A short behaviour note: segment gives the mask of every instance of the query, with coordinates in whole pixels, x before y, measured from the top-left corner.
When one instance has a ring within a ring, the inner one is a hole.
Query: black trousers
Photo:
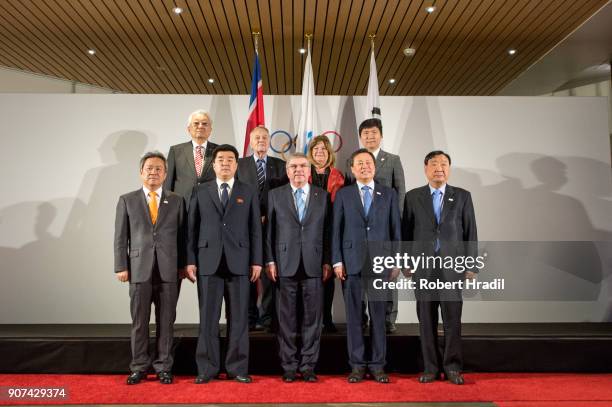
[[[442,368],[445,372],[454,371],[462,371],[461,325],[462,301],[417,300],[416,304],[419,323],[420,340],[425,373],[438,374]],[[438,309],[441,310],[444,332],[444,343],[443,352],[441,352],[438,343]]]
[[[280,277],[277,286],[277,304],[279,355],[284,372],[289,372],[314,370],[319,357],[320,341],[322,326],[323,286],[321,277],[310,277],[306,275],[301,261],[299,268],[295,275],[291,277]],[[301,319],[301,326],[298,327],[298,302],[302,303],[303,315]],[[297,337],[300,332],[302,345],[298,355]]]
[[[370,315],[370,347],[369,352],[366,352],[366,346],[363,334],[362,325],[362,306],[364,295],[366,289],[365,284],[369,284],[370,279],[362,279],[361,274],[355,275],[348,275],[342,284],[346,311],[347,329],[347,341],[349,357],[349,363],[352,368],[362,368],[369,367],[372,369],[383,369],[386,363],[386,344],[385,313],[386,301],[379,300],[367,299],[367,305]]]
[[[130,283],[129,291],[130,299],[130,310],[132,319],[131,336],[131,346],[132,358],[129,369],[133,372],[146,372],[152,365],[156,372],[171,371],[173,364],[173,354],[172,350],[173,340],[173,327],[176,316],[176,308],[178,296],[178,286],[176,282],[163,282],[160,277],[156,259],[155,257],[152,275],[150,281],[139,283]],[[151,304],[155,305],[156,327],[156,350],[154,355],[149,355],[149,324],[151,312]]]
[[[248,374],[249,348],[248,327],[249,275],[234,275],[229,272],[224,253],[216,273],[208,276],[198,275],[198,283],[200,314],[199,336],[196,351],[196,361],[198,369],[198,374],[213,377],[219,373],[221,366],[219,331],[219,322],[221,314],[222,302],[225,295],[226,307],[228,339],[227,351],[225,361],[225,369],[228,374],[235,376]]]

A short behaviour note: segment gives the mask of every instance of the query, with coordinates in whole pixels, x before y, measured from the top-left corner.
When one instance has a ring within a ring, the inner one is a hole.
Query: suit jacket
[[[376,170],[374,181],[380,184],[394,189],[397,194],[400,213],[403,211],[403,198],[405,194],[405,180],[403,167],[399,156],[385,151],[381,149],[375,162]],[[350,165],[347,164],[348,171],[346,175],[346,185],[355,183],[355,179],[350,170]]]
[[[338,191],[333,207],[332,264],[340,262],[344,264],[347,274],[359,274],[366,263],[368,254],[372,255],[372,246],[367,244],[373,242],[381,242],[386,255],[391,255],[397,247],[389,242],[399,242],[401,238],[401,227],[397,196],[394,189],[376,183],[373,192],[373,200],[368,214],[366,217],[357,184],[346,186]]]
[[[192,191],[196,185],[212,180],[216,179],[212,166],[212,154],[214,150],[218,145],[209,141],[208,140],[206,149],[204,153],[204,161],[201,175],[198,179],[195,169],[195,165],[192,140],[172,146],[170,148],[167,159],[167,167],[168,165],[167,177],[164,183],[164,189],[172,191],[182,196],[185,200],[188,209],[189,202]]]
[[[114,246],[115,272],[130,270],[130,283],[141,283],[151,279],[154,259],[156,258],[161,279],[165,282],[176,282],[178,274],[177,269],[185,266],[186,262],[185,227],[186,223],[185,206],[183,198],[173,192],[163,189],[158,212],[158,217],[155,225],[152,224],[149,209],[144,192],[142,188],[121,196],[117,204],[116,212]]]
[[[287,184],[289,181],[286,172],[285,161],[268,155],[266,162],[266,177],[263,190],[259,195],[260,209],[261,215],[267,214],[268,192],[277,187]],[[257,179],[257,167],[253,155],[239,158],[236,178],[254,187],[259,194]]]
[[[213,275],[217,270],[222,256],[224,252],[230,273],[237,275],[249,275],[249,265],[262,265],[263,247],[261,223],[257,194],[252,187],[236,179],[235,180],[225,212],[220,201],[216,180],[199,185],[194,190],[189,207],[188,220],[187,262],[191,265],[195,264],[198,268],[198,275]]]
[[[477,230],[474,209],[470,192],[461,188],[451,186],[447,184],[439,224],[437,223],[434,213],[431,193],[428,185],[413,189],[406,194],[402,222],[402,236],[409,246],[412,255],[419,255],[423,252],[427,255],[434,254],[435,243],[438,239],[440,243],[440,256],[464,255],[477,256]]]
[[[313,277],[322,277],[322,264],[330,264],[329,241],[331,229],[329,223],[328,192],[311,184],[305,213],[302,222],[299,221],[297,210],[294,201],[292,188],[289,184],[270,191],[269,196],[267,218],[267,227],[265,251],[266,263],[275,262],[280,277],[290,277],[295,275],[302,259],[306,275]]]

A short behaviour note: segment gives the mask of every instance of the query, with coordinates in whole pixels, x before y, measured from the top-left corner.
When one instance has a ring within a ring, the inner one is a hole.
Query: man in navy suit
[[[313,371],[318,359],[322,324],[323,282],[331,277],[330,255],[327,249],[329,237],[328,216],[328,195],[326,191],[308,183],[310,175],[310,163],[304,154],[295,153],[286,164],[286,172],[291,184],[270,191],[268,202],[266,244],[266,267],[270,280],[277,283],[277,314],[279,325],[279,354],[284,373],[282,378],[284,382],[292,382],[296,380],[296,371],[300,371],[305,382],[314,382],[318,380]],[[303,317],[298,329],[297,301],[303,302]],[[301,351],[298,359],[297,334],[301,333]]]
[[[470,256],[475,258],[477,254],[477,233],[474,209],[470,192],[447,184],[450,173],[451,157],[443,151],[436,150],[427,154],[424,160],[424,170],[429,184],[406,192],[402,222],[402,238],[411,246],[410,252],[415,255],[423,253],[428,256]],[[416,294],[421,346],[424,363],[424,373],[419,376],[420,383],[428,383],[440,378],[440,371],[444,371],[447,379],[452,383],[460,385],[465,382],[462,375],[461,326],[462,303],[460,290],[419,290],[419,280],[452,282],[466,278],[471,279],[475,277],[475,269],[463,273],[435,268],[421,269],[412,276],[417,282]],[[438,309],[440,309],[443,321],[445,341],[443,354],[439,353],[437,336],[438,318]]]
[[[372,246],[379,244],[385,245],[389,242],[399,242],[401,238],[401,226],[397,195],[394,189],[373,182],[376,170],[374,155],[366,149],[360,149],[352,154],[349,163],[357,183],[339,189],[333,207],[332,259],[335,275],[342,280],[346,312],[349,361],[352,371],[348,378],[349,383],[356,383],[362,381],[368,368],[375,381],[388,384],[389,379],[383,368],[386,363],[385,298],[377,298],[371,290],[371,274],[372,270],[370,258]],[[366,353],[362,325],[362,300],[365,289],[368,293],[368,308],[370,312],[370,330],[371,348],[368,357]],[[384,277],[393,279],[397,277],[398,269]]]
[[[262,267],[262,238],[260,214],[257,192],[250,186],[233,178],[237,170],[238,152],[234,147],[226,144],[218,146],[213,153],[213,168],[217,179],[197,186],[191,197],[188,216],[188,229],[187,274],[189,279],[198,283],[200,315],[199,335],[196,353],[197,372],[196,384],[207,383],[218,375],[220,368],[219,325],[222,301],[225,291],[228,310],[228,342],[225,366],[228,377],[243,383],[251,383],[251,378],[248,374],[249,349],[248,324],[249,277],[251,282],[258,280]]]

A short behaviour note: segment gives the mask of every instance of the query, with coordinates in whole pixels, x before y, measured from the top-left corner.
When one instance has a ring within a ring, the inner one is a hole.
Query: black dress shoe
[[[424,373],[419,376],[419,382],[422,383],[430,383],[440,379],[440,375],[439,374],[429,373]]]
[[[207,375],[198,375],[195,379],[195,384],[204,384],[209,383],[212,379],[212,377]]]
[[[323,333],[336,333],[339,331],[333,322],[328,322],[330,323],[325,323],[323,327]]]
[[[374,380],[379,383],[389,383],[389,378],[387,374],[381,369],[377,369],[375,370],[371,370],[371,374]]]
[[[302,373],[302,377],[305,382],[317,382],[318,380],[317,376],[316,376],[312,370],[307,370]]]
[[[253,381],[252,380],[251,376],[247,375],[236,375],[236,376],[227,374],[229,375],[227,375],[228,380],[233,380],[237,381],[241,383],[250,383]]]
[[[163,371],[158,373],[157,372],[157,377],[159,380],[161,384],[172,384],[173,382],[173,376],[171,372]]]
[[[133,372],[128,376],[127,381],[126,381],[128,385],[134,385],[140,383],[141,381],[142,380],[146,378],[146,373],[144,372],[140,372],[136,371],[138,372]]]
[[[295,381],[297,377],[296,376],[296,372],[294,371],[286,371],[288,372],[284,372],[282,376],[282,381],[286,383],[291,383]]]
[[[386,323],[386,333],[389,334],[395,333],[397,330],[396,324],[391,322],[387,322],[389,323]]]
[[[351,383],[356,383],[360,382],[364,379],[365,373],[365,369],[363,368],[353,368],[351,373],[349,374],[348,378],[348,382]]]
[[[464,383],[464,379],[462,375],[459,371],[448,371],[445,376],[449,381],[450,382],[457,385],[463,385]]]

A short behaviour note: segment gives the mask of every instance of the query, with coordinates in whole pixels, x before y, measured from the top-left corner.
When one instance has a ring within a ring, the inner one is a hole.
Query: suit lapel
[[[217,210],[222,217],[224,213],[222,205],[219,196],[216,182],[211,182],[208,186],[207,190]]]
[[[255,160],[252,155],[247,157],[247,169],[248,169],[247,173],[248,179],[243,180],[252,185],[257,185],[257,167],[255,161]]]
[[[151,219],[151,215],[148,204],[147,199],[143,190],[144,189],[140,189],[138,194],[141,205],[143,209],[143,212],[146,218],[147,218],[150,225],[153,226],[152,220]]]
[[[282,187],[284,191],[284,198],[288,204],[290,208],[290,212],[291,212],[295,220],[298,224],[300,223],[295,202],[293,195],[293,191],[290,185],[291,184],[288,184]]]
[[[379,189],[379,184],[375,184],[374,189],[372,192],[372,202],[368,213],[367,218],[370,219],[372,215],[380,204],[380,202],[383,198],[383,194]],[[364,213],[365,215],[365,210]]]
[[[353,204],[358,206],[358,211],[361,215],[364,220],[367,220],[361,197],[361,193],[360,193],[358,184],[355,181],[354,188],[352,188],[354,197],[350,200],[354,203]],[[370,212],[371,210],[373,208],[370,208]]]
[[[162,189],[162,193],[160,198],[159,200],[158,215],[156,223],[156,227],[159,224],[164,217],[166,213],[167,209],[167,204],[163,204],[166,199],[166,194],[165,189]]]
[[[227,215],[233,208],[236,204],[234,203],[236,202],[238,198],[242,198],[243,191],[241,183],[237,180],[235,178],[234,184],[231,191],[226,209],[224,215]]]
[[[451,210],[454,205],[455,199],[455,189],[447,184],[446,186],[445,193],[443,197],[443,203],[442,208],[441,219],[440,223],[443,223],[447,215]]]
[[[312,211],[312,208],[316,205],[318,205],[320,198],[319,192],[314,190],[315,189],[311,186],[307,201],[306,200],[306,205],[304,217],[302,223],[306,224]]]
[[[187,166],[197,179],[197,174],[195,168],[195,164],[193,150],[193,144],[190,140],[190,142],[184,144],[184,151],[183,149],[184,161],[185,165]]]
[[[436,220],[435,215],[433,209],[433,202],[431,197],[430,190],[427,184],[424,188],[423,186],[419,196],[419,200],[423,208],[434,225],[436,224]]]
[[[379,152],[375,165],[377,169],[379,169],[385,166],[387,161],[387,156],[388,154],[386,152],[381,149]]]
[[[204,155],[204,160],[200,177],[204,177],[208,170],[212,164],[212,155],[214,148],[212,147],[210,142],[207,142],[207,144]],[[194,164],[193,163],[195,169],[195,162]]]

